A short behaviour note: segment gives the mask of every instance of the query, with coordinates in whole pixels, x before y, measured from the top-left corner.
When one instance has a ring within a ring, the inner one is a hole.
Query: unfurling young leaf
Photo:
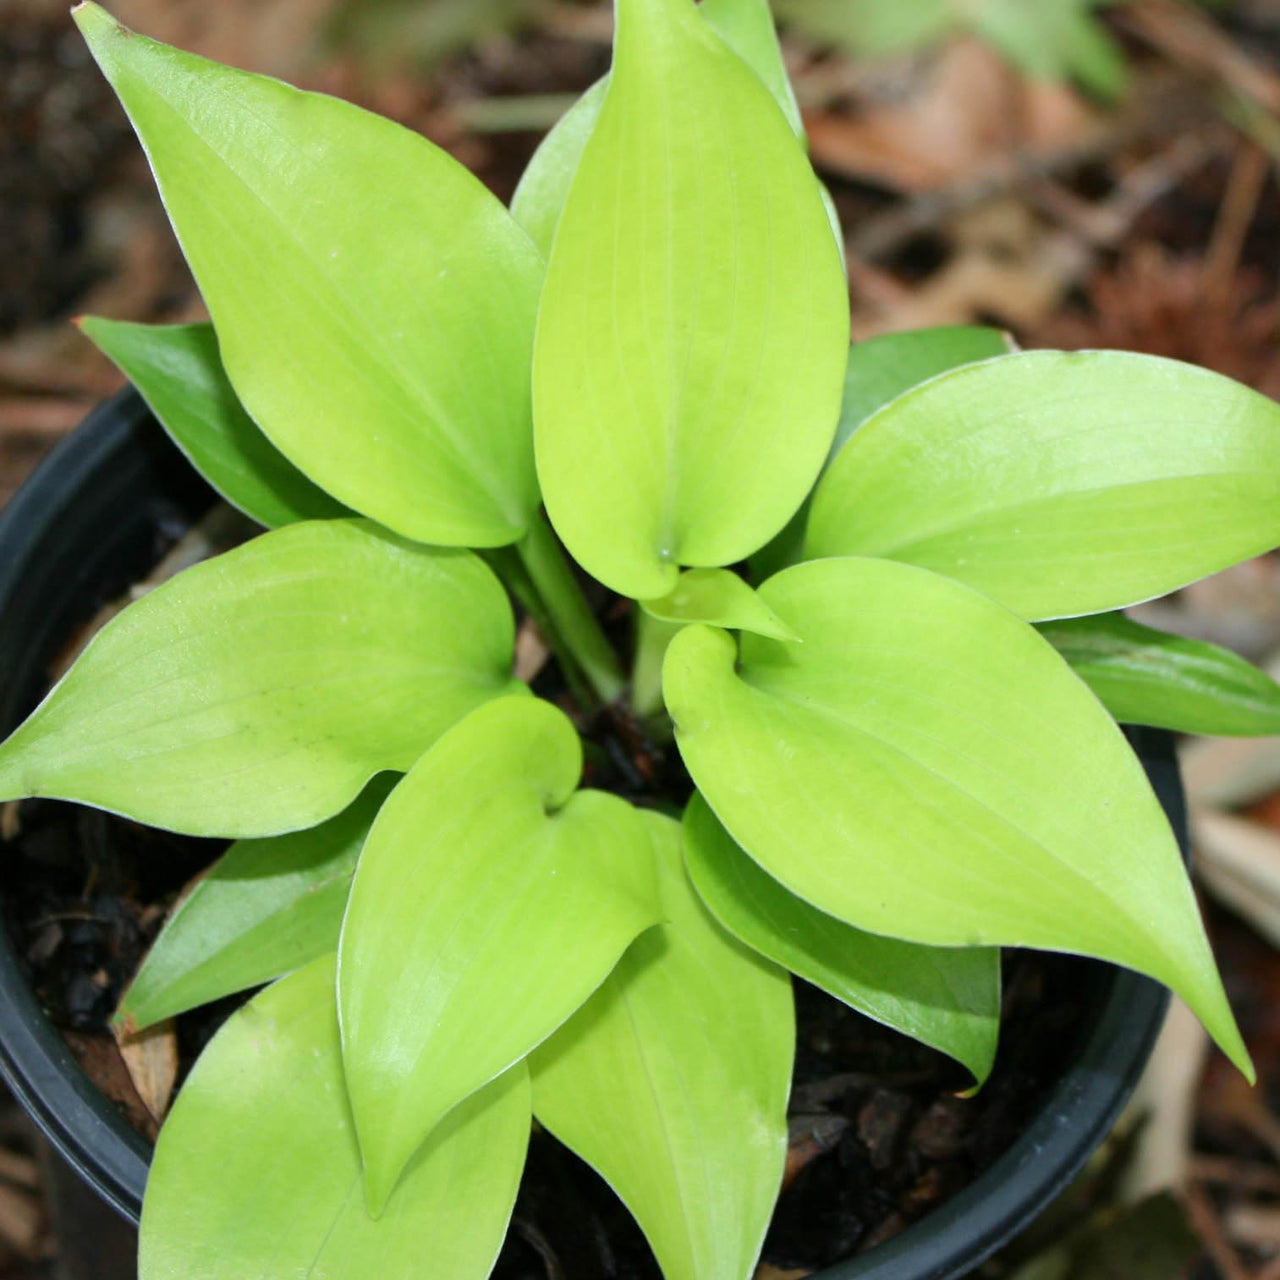
[[[214,489],[239,510],[270,529],[305,519],[330,518],[353,514],[306,478],[267,438],[245,412],[223,369],[213,328],[210,323],[158,326],[84,317],[78,326],[129,378],[172,439]]]
[[[122,999],[115,1019],[129,1030],[137,1030],[225,996],[252,988],[294,971],[318,957],[335,952],[355,864],[369,829],[398,775],[384,774],[373,780],[353,805],[317,828],[234,844],[175,908]]]
[[[1280,686],[1270,676],[1235,654],[1218,646],[1154,630],[1117,613],[1043,623],[1037,629],[1050,641],[1120,723],[1153,725],[1181,732],[1210,735],[1280,735]]]
[[[36,711],[0,747],[0,799],[45,796],[81,801],[166,829],[204,836],[268,836],[315,825],[345,808],[375,773],[406,770],[438,736],[477,705],[520,686],[510,678],[514,625],[509,601],[490,569],[470,552],[427,548],[405,542],[362,519],[342,519],[292,524],[183,572],[137,601],[104,628]]]
[[[339,500],[409,538],[443,545],[500,546],[520,539],[538,506],[530,421],[529,369],[543,264],[533,245],[482,183],[444,152],[415,133],[347,103],[213,63],[129,32],[95,4],[81,4],[74,14],[97,61],[119,96],[149,156],[163,200],[217,331],[225,371],[249,414],[288,458]]]
[[[682,864],[680,827],[674,820],[651,813],[644,818],[654,849],[664,923],[639,937],[593,997],[531,1057],[535,1114],[542,1125],[600,1172],[629,1208],[645,1232],[667,1280],[750,1280],[782,1176],[787,1144],[786,1113],[794,1051],[794,1020],[790,982],[783,971],[736,942],[709,916],[690,886]]]
[[[1117,609],[1168,592],[1280,543],[1280,404],[1224,377],[1175,361],[1117,352],[1064,353],[1037,351],[1003,357],[942,375],[893,401],[865,424],[841,451],[817,488],[805,544],[806,558],[865,554],[913,563],[968,583],[1028,619],[1039,620]]]
[[[848,294],[816,178],[786,119],[759,79],[685,0],[619,0],[615,61],[600,117],[582,158],[559,224],[540,309],[533,376],[538,471],[551,520],[577,561],[612,588],[644,600],[673,590],[681,567],[718,567],[733,563],[765,543],[794,512],[819,471],[835,429],[848,335]]]
[[[207,1047],[185,1084],[163,1129],[149,1174],[141,1221],[139,1280],[243,1280],[247,1277],[331,1277],[335,1280],[419,1280],[425,1273],[456,1280],[486,1280],[503,1241],[524,1163],[531,1123],[528,1071],[521,1063],[460,1106],[417,1151],[385,1213],[376,1221],[364,1210],[360,1156],[344,1085],[334,993],[334,960],[329,955],[267,989],[231,1018]]]
[[[996,947],[932,947],[867,933],[822,912],[782,886],[736,844],[700,795],[695,794],[685,814],[685,856],[691,878],[702,900],[725,928],[753,949],[868,1016],[951,1056],[972,1072],[978,1085],[984,1083],[993,1065],[998,1040],[1001,999],[1000,953]]]
[[[606,792],[575,791],[582,769],[581,744],[568,717],[545,701],[521,698],[497,700],[463,720],[425,755],[386,801],[361,855],[342,932],[338,986],[346,1077],[363,1155],[370,1206],[380,1212],[412,1152],[454,1106],[529,1052],[573,1013],[603,980],[636,935],[660,920],[651,849],[639,812]]]
[[[803,564],[773,577],[759,594],[805,636],[802,646],[744,634],[739,647],[724,631],[693,625],[676,636],[666,656],[663,687],[682,755],[702,795],[732,836],[772,877],[816,908],[867,931],[930,945],[1021,945],[1097,956],[1150,974],[1179,991],[1238,1067],[1251,1074],[1249,1059],[1224,996],[1174,836],[1141,768],[1113,721],[1042,636],[984,595],[931,572],[885,559],[837,558]]]
[[[682,573],[674,590],[664,597],[641,602],[644,610],[659,621],[683,623],[699,622],[736,630],[746,630],[777,639],[794,641],[798,638],[782,619],[760,599],[757,593],[732,571],[721,569],[695,569]]]

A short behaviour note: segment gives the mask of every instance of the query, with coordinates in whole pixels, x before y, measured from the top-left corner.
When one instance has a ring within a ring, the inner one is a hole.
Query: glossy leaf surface
[[[1280,544],[1280,405],[1224,377],[1174,361],[1117,352],[1058,353],[1037,351],[1013,355],[947,373],[895,400],[867,423],[840,452],[818,487],[807,532],[806,557],[869,555],[906,561],[967,582],[1026,618],[1043,619],[1113,610],[1169,591]]]
[[[656,619],[667,622],[699,622],[736,630],[746,630],[778,639],[796,640],[796,635],[778,615],[764,603],[756,592],[734,572],[720,569],[695,569],[682,574],[673,592],[661,598],[642,602],[642,608]]]
[[[478,179],[420,135],[349,104],[189,55],[127,31],[95,4],[83,4],[75,16],[96,59],[120,97],[149,155],[162,197],[213,320],[227,374],[250,415],[293,462],[339,500],[413,539],[445,545],[497,546],[519,539],[538,504],[530,428],[529,368],[543,264],[534,246]]]
[[[555,231],[583,152],[600,115],[608,85],[607,75],[586,91],[543,140],[525,170],[512,201],[512,214],[546,256],[550,255]],[[767,0],[703,0],[697,11],[750,66],[773,95],[799,137],[804,139],[804,128],[781,53]],[[838,219],[832,210],[831,221],[838,227]]]
[[[736,942],[715,923],[692,890],[682,864],[680,826],[672,819],[649,813],[645,818],[655,849],[664,923],[638,938],[595,995],[531,1057],[535,1116],[547,1129],[600,1172],[631,1210],[645,1232],[667,1280],[747,1280],[752,1274],[780,1184],[787,1146],[786,1112],[793,1064],[795,1031],[790,982],[785,973]]]
[[[352,806],[318,827],[286,835],[236,842],[176,906],[121,1001],[116,1019],[130,1030],[142,1029],[164,1019],[293,972],[321,956],[335,952],[356,861],[375,816],[398,776],[387,774],[373,780]]]
[[[685,855],[689,873],[703,902],[729,932],[756,951],[870,1017],[956,1058],[982,1084],[991,1070],[998,1041],[1001,994],[1000,956],[998,948],[930,947],[865,932],[820,911],[782,886],[735,843],[699,794],[695,794],[685,814]]]
[[[467,1102],[418,1150],[386,1212],[374,1221],[362,1204],[360,1156],[344,1087],[330,955],[276,984],[231,1017],[198,1060],[162,1131],[149,1176],[141,1218],[140,1280],[244,1280],[249,1276],[283,1280],[417,1280],[426,1273],[456,1280],[485,1280],[503,1241],[524,1162],[530,1127],[528,1070],[520,1065]]]
[[[1121,723],[1153,725],[1181,732],[1209,735],[1280,735],[1280,686],[1267,674],[1225,648],[1148,628],[1118,613],[1044,623],[1038,628]]]
[[[778,574],[761,588],[762,597],[806,636],[801,646],[744,634],[740,652],[727,632],[689,626],[673,640],[664,666],[664,689],[682,755],[699,789],[735,840],[774,878],[817,908],[868,931],[931,945],[1023,945],[1098,956],[1153,975],[1182,994],[1236,1063],[1247,1070],[1248,1058],[1225,999],[1175,839],[1137,760],[1113,721],[1043,638],[1000,606],[960,583],[893,561],[848,558],[811,562]]]
[[[625,802],[604,792],[574,792],[582,769],[581,745],[570,721],[548,702],[523,698],[498,700],[465,719],[432,748],[391,795],[374,825],[356,874],[341,938],[339,992],[347,1082],[364,1157],[370,1205],[381,1206],[416,1146],[456,1104],[525,1055],[574,1012],[606,976],[631,941],[660,918],[649,842],[640,815]]]
[[[799,107],[787,71],[768,0],[700,0],[699,12],[724,40],[756,73],[782,110],[797,137],[804,141],[805,131]]]
[[[304,522],[265,534],[235,550],[188,569],[131,605],[101,631],[38,709],[0,747],[0,797],[50,796],[94,805],[159,827],[196,835],[260,837],[313,826],[345,808],[376,772],[407,769],[440,734],[473,708],[512,687],[513,620],[506,594],[488,567],[472,553],[411,545],[361,519]]]
[[[224,371],[211,324],[146,325],[85,316],[78,326],[129,378],[161,424],[198,471],[223,498],[268,529],[305,519],[344,516],[352,513],[311,482],[268,440],[242,407]]]
[[[590,87],[544,138],[525,169],[512,199],[511,212],[545,257],[549,257],[562,210],[583,152],[599,117],[608,85],[607,76]]]
[[[827,466],[853,434],[880,408],[919,384],[955,367],[1009,353],[1012,348],[1008,335],[996,329],[973,326],[951,326],[887,334],[853,344],[848,352],[841,412]],[[801,560],[812,499],[808,499],[778,536],[751,558],[752,577],[759,581]]]
[[[680,566],[717,567],[735,562],[760,546],[786,523],[815,479],[835,429],[848,333],[848,294],[816,178],[785,118],[759,79],[685,0],[620,0],[614,69],[598,123],[586,147],[560,221],[540,310],[534,364],[535,437],[539,475],[551,520],[577,561],[606,584],[634,598],[660,597],[674,588]]]
[[[977,326],[944,326],[882,335],[852,344],[849,350],[840,418],[831,452],[833,458],[861,426],[884,406],[915,387],[949,370],[1008,354],[1014,349],[1009,335],[999,329]]]

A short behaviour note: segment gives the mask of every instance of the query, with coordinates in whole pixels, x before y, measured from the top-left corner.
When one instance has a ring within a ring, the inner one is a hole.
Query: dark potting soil
[[[966,1075],[948,1059],[865,1018],[808,985],[797,981],[798,1049],[791,1107],[791,1141],[786,1186],[765,1246],[764,1259],[784,1271],[819,1269],[888,1239],[963,1188],[1009,1147],[1069,1056],[1081,1011],[1078,993],[1087,961],[1016,952],[1006,959],[1005,1020],[999,1062],[988,1085],[973,1098],[965,1098]],[[179,890],[218,854],[222,843],[173,836],[97,811],[51,801],[30,801],[8,809],[2,877],[6,923],[43,1004],[87,1067],[142,1132],[153,1137],[155,1126],[132,1094],[107,1027],[116,1004]],[[602,1179],[549,1136],[535,1135],[508,1242],[494,1273],[496,1280],[661,1280],[640,1231]],[[176,1020],[182,1073],[238,1001],[228,1000]],[[613,773],[618,752],[596,754],[598,776]],[[637,777],[659,769],[640,755]]]

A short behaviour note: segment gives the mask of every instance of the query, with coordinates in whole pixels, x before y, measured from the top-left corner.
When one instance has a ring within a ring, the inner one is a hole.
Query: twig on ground
[[[1123,1197],[1126,1202],[1137,1202],[1165,1190],[1177,1190],[1187,1182],[1199,1084],[1209,1047],[1207,1035],[1199,1022],[1182,1001],[1175,999],[1130,1108],[1146,1118],[1130,1163],[1123,1176]]]
[[[1128,173],[1109,196],[1096,203],[1089,203],[1048,179],[1030,185],[1029,198],[1043,210],[1063,222],[1090,245],[1100,248],[1115,247],[1127,236],[1141,215],[1207,162],[1219,149],[1221,139],[1198,132],[1181,136]]]
[[[1273,114],[1280,115],[1280,76],[1242,50],[1221,27],[1206,15],[1189,5],[1168,0],[1138,0],[1117,13],[1118,21],[1165,57],[1198,75],[1204,76],[1249,98]]]
[[[1197,1155],[1192,1157],[1188,1167],[1188,1172],[1191,1179],[1210,1185],[1221,1185],[1243,1192],[1257,1192],[1269,1195],[1280,1195],[1280,1171],[1268,1165],[1219,1156]]]
[[[1242,139],[1237,147],[1230,175],[1203,265],[1204,295],[1211,302],[1221,307],[1229,295],[1238,271],[1246,238],[1256,216],[1259,203],[1271,164],[1270,156],[1251,140]]]
[[[1210,1258],[1221,1274],[1223,1280],[1253,1280],[1225,1235],[1212,1202],[1201,1189],[1193,1185],[1186,1189],[1183,1197],[1190,1223],[1202,1242]]]
[[[975,177],[940,190],[924,193],[867,221],[849,240],[850,255],[865,260],[875,260],[895,251],[910,238],[932,231],[958,215],[1035,182],[1097,160],[1139,142],[1172,134],[1189,135],[1205,120],[1204,103],[1192,100],[1183,84],[1163,81],[1126,111],[1103,122],[1075,145],[1035,158],[1016,155],[1003,159]]]
[[[0,432],[39,438],[58,438],[75,426],[94,405],[95,400],[77,399],[61,399],[15,396],[0,398]]]

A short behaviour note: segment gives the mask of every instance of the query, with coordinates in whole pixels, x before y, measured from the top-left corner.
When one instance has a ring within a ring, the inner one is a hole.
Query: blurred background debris
[[[1195,361],[1280,396],[1280,0],[774,0],[818,170],[833,192],[845,226],[856,338],[916,326],[976,322],[1005,325],[1023,346],[1123,347]],[[1198,869],[1211,931],[1262,1082],[1249,1091],[1176,1005],[1138,1099],[1083,1178],[1032,1231],[978,1273],[997,1280],[1280,1280],[1280,739],[1185,744]],[[121,380],[68,321],[81,311],[154,322],[200,318],[201,306],[123,116],[89,60],[60,0],[0,0],[0,504],[43,454]],[[507,199],[541,135],[608,66],[611,11],[594,0],[119,0],[108,7],[130,26],[213,57],[350,98],[428,135]],[[130,1240],[40,1145],[13,1103],[0,1104],[0,1280],[130,1275]],[[1264,557],[1136,612],[1150,624],[1224,643],[1280,672],[1280,558]],[[172,1086],[172,1047],[164,1035],[110,1049],[144,1110],[158,1118]]]

